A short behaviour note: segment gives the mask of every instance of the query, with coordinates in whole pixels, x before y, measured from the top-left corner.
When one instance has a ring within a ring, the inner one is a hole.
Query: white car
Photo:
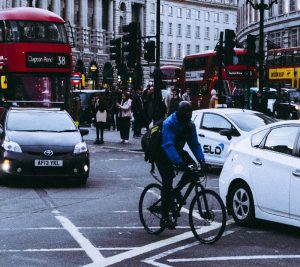
[[[229,147],[230,143],[239,137],[244,135],[250,131],[264,125],[275,122],[276,120],[266,115],[259,112],[247,110],[230,108],[220,108],[218,109],[205,109],[193,111],[192,119],[195,123],[199,141],[205,156],[205,160],[207,164],[217,166],[222,166]],[[187,146],[184,149],[189,150]]]
[[[255,130],[250,133],[240,141],[231,146],[225,161],[219,180],[220,195],[227,207],[228,213],[232,215],[237,224],[246,226],[251,224],[257,218],[300,227],[300,135],[300,121],[281,121]]]

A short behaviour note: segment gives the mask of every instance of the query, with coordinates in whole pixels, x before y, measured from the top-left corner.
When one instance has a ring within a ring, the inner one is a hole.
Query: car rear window
[[[33,112],[23,111],[11,111],[8,115],[7,122],[6,126],[8,131],[47,131],[51,132],[70,131],[77,131],[76,127],[74,123],[68,114],[64,112],[32,111]]]
[[[258,113],[234,113],[226,115],[243,131],[244,131],[248,132],[261,126],[262,126],[275,122],[276,120],[264,114]]]

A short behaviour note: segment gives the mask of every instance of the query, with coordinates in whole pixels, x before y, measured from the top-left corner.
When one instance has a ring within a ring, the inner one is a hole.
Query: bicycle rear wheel
[[[139,212],[140,220],[146,231],[151,234],[159,234],[164,231],[164,227],[161,227],[160,222],[162,217],[161,198],[161,185],[152,183],[154,184],[149,184],[143,191],[140,198],[139,203]]]
[[[215,192],[209,189],[202,191],[194,197],[191,203],[189,213],[189,221],[191,229],[196,239],[205,244],[211,244],[215,242],[220,239],[225,229],[226,223],[226,213],[224,204],[219,195]],[[206,198],[207,205],[205,205],[205,200]]]

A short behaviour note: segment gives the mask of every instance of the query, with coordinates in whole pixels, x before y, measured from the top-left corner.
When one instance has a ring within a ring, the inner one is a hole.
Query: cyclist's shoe
[[[160,224],[161,227],[164,227],[169,229],[170,230],[175,230],[177,225],[177,223],[173,221],[169,218],[167,219],[161,219]]]

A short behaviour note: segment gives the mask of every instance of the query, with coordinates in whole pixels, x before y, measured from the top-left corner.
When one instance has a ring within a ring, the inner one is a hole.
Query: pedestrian
[[[144,116],[144,124],[147,130],[149,129],[149,126],[152,121],[153,117],[154,107],[154,87],[150,85],[148,90],[147,88],[145,93],[144,91],[143,98],[143,106],[144,112],[143,110]]]
[[[127,92],[123,92],[122,95],[122,99],[121,103],[117,103],[117,107],[121,110],[119,111],[120,115],[119,117],[120,123],[120,130],[121,142],[124,143],[129,143],[130,122],[131,118],[131,109],[132,101],[129,97],[129,95]]]
[[[179,104],[182,100],[179,96],[179,90],[175,88],[173,88],[171,94],[172,95],[171,98],[170,103],[168,116],[169,116],[178,110]]]
[[[77,127],[79,127],[80,119],[81,103],[81,101],[79,93],[75,93],[73,96],[72,103],[72,116],[74,120]]]
[[[191,92],[190,88],[186,88],[186,92],[182,95],[182,101],[187,101],[191,103]]]
[[[211,96],[209,104],[209,108],[215,108],[216,106],[216,100],[218,99],[216,90],[214,89],[212,89],[211,92]]]
[[[117,125],[116,119],[117,121],[116,115],[117,117],[118,110],[116,105],[118,101],[118,88],[116,88],[113,86],[110,94],[109,101],[109,112],[110,116],[109,117],[110,119],[108,123],[109,123],[109,130],[112,126],[112,130],[115,130],[116,128],[116,123]]]
[[[107,114],[108,110],[105,99],[100,94],[96,96],[96,101],[94,105],[94,113],[96,132],[96,139],[94,143],[95,144],[103,144],[104,142],[103,138],[104,132],[105,127],[106,129],[107,121]],[[99,135],[101,135],[101,137],[99,140]]]
[[[134,120],[134,124],[133,128],[134,132],[133,137],[140,137],[141,135],[141,131],[143,124],[143,107],[142,92],[142,88],[138,87],[135,91],[133,95],[132,102],[132,111]]]

